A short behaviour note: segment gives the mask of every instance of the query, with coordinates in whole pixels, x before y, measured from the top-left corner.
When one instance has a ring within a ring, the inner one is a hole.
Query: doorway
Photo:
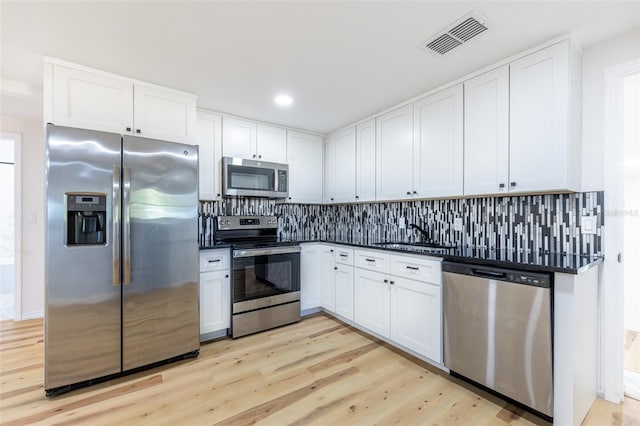
[[[8,320],[19,319],[21,315],[20,308],[20,231],[20,168],[21,136],[18,134],[1,132],[0,137],[0,267],[0,320]]]

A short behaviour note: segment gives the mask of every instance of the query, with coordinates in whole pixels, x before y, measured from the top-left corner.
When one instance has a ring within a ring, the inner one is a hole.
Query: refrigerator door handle
[[[113,165],[112,201],[112,272],[113,277],[112,281],[113,285],[120,285],[121,281],[120,256],[120,248],[121,244],[120,235],[120,221],[121,199],[121,172],[120,167]]]
[[[126,165],[123,169],[123,225],[122,229],[123,251],[123,265],[124,269],[123,274],[123,284],[126,285],[131,283],[131,258],[130,235],[130,208],[129,204],[130,200],[130,188],[131,184],[130,175],[130,170]]]

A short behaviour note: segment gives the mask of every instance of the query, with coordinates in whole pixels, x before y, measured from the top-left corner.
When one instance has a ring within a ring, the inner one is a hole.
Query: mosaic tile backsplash
[[[383,241],[406,242],[418,242],[423,238],[418,232],[407,227],[414,222],[428,231],[431,240],[459,245],[500,249],[504,248],[540,252],[594,255],[602,255],[604,225],[603,220],[604,192],[598,192],[436,200],[407,201],[399,202],[331,205],[281,204],[274,200],[242,198],[230,198],[222,201],[200,202],[201,214],[213,217],[217,215],[278,215],[279,234],[281,238],[300,240],[326,239],[367,243]],[[597,217],[596,234],[581,234],[580,217],[588,215]],[[463,231],[455,231],[453,226],[455,217],[463,220]]]

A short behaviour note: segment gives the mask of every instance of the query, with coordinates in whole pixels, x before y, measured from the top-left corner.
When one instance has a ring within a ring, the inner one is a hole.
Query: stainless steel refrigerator
[[[46,184],[45,359],[45,391],[49,396],[109,378],[137,368],[198,355],[199,350],[198,265],[197,215],[198,193],[198,147],[110,133],[47,125],[46,136]]]

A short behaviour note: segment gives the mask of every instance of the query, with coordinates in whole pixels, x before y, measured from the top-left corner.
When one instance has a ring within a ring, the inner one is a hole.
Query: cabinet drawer
[[[353,266],[354,264],[354,250],[350,248],[341,247],[337,245],[334,249],[335,257],[335,262],[341,264]]]
[[[426,282],[437,285],[441,285],[441,261],[421,256],[410,256],[390,255],[390,274],[401,277]]]
[[[229,270],[230,266],[230,254],[229,249],[218,249],[214,250],[204,250],[200,252],[200,272],[205,272],[223,270]]]
[[[356,250],[355,253],[355,266],[361,268],[365,269],[379,272],[384,273],[389,273],[389,255],[385,253],[378,251],[374,251]]]

